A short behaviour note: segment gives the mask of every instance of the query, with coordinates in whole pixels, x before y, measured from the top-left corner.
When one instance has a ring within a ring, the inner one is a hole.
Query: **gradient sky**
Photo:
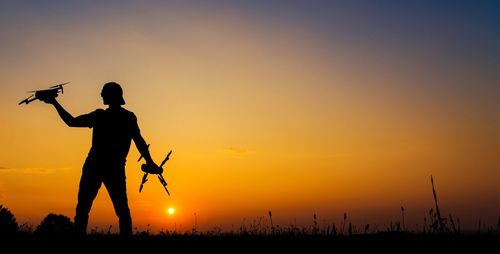
[[[312,215],[316,213],[321,224],[340,223],[345,211],[354,224],[377,223],[380,228],[400,219],[400,207],[405,206],[407,226],[418,227],[433,204],[430,174],[434,176],[443,214],[459,217],[464,227],[475,228],[478,220],[494,226],[500,215],[500,31],[500,3],[495,1],[322,1],[147,1],[6,1],[0,3],[0,131],[0,203],[8,207],[20,222],[36,225],[50,212],[73,217],[82,164],[90,147],[91,129],[66,127],[53,108],[38,101],[19,107],[17,103],[29,95],[26,91],[70,81],[59,101],[75,116],[103,107],[99,92],[105,82],[116,81],[122,85],[127,108],[138,116],[140,128],[158,164],[171,148],[173,153],[165,169],[172,196],[168,197],[157,180],[151,177],[142,193],[137,193],[142,175],[136,147],[132,146],[127,165],[128,194],[134,225],[138,228],[190,230],[196,213],[199,230],[248,226],[272,209],[274,224],[312,225]],[[90,219],[91,227],[118,226],[106,189],[102,188],[94,204]],[[176,207],[173,217],[166,214],[167,207]]]

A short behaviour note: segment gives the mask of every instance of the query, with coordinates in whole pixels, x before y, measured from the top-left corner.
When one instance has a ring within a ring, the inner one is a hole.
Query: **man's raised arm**
[[[79,117],[76,118],[74,117],[62,107],[62,106],[55,98],[51,98],[43,101],[46,103],[51,104],[52,104],[55,108],[61,118],[68,126],[73,127],[87,127],[89,126],[84,119],[79,119]]]

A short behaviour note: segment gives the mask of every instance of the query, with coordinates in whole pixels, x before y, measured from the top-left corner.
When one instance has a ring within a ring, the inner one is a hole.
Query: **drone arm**
[[[19,105],[24,104],[22,103],[28,104],[33,101],[37,99],[36,97],[31,96],[27,98],[19,103]]]
[[[27,104],[37,99],[38,98],[29,98],[24,102]]]

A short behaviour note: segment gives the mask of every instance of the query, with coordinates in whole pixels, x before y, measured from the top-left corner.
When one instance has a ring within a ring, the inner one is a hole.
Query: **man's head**
[[[114,82],[109,82],[105,84],[104,85],[101,94],[101,95],[103,99],[103,103],[106,105],[124,105],[125,103],[124,99],[123,98],[123,91],[121,87],[118,83]]]

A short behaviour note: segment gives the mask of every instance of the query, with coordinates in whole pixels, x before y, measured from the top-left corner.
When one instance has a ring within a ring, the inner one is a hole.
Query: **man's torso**
[[[99,109],[86,115],[81,116],[88,118],[88,127],[93,128],[92,145],[89,153],[89,157],[95,160],[98,164],[124,166],[128,152],[130,148],[131,141],[133,137],[138,130],[137,121],[135,115],[131,112],[122,108],[117,109],[107,109],[105,110]]]

